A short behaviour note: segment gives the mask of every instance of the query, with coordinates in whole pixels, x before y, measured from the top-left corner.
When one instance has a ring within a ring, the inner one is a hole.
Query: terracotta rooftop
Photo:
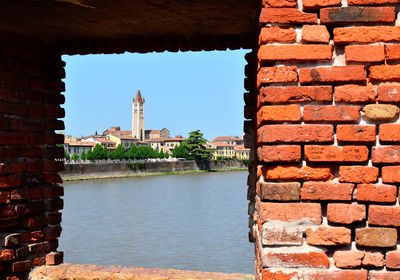
[[[137,92],[136,96],[133,101],[135,102],[133,103],[137,103],[142,104],[146,101],[144,100],[146,99],[142,98],[140,89],[138,89]]]

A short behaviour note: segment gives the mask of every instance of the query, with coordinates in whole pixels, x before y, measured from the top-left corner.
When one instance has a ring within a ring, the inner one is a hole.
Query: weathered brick
[[[332,179],[333,177],[332,169],[328,167],[314,167],[304,166],[300,167],[294,166],[276,166],[274,167],[267,167],[263,170],[263,174],[268,180],[281,181],[294,181],[299,180],[303,181],[312,180],[317,181],[319,180],[324,181]]]
[[[356,103],[362,103],[373,102],[376,100],[376,96],[373,88],[372,85],[365,86],[351,85],[344,85],[342,86],[337,86],[336,85],[334,94],[335,100],[335,102]]]
[[[351,200],[354,188],[354,185],[349,183],[320,182],[305,182],[301,190],[301,200],[319,200],[323,201],[328,200],[340,200],[342,201]]]
[[[305,68],[300,68],[300,84],[321,83],[347,82],[361,82],[366,80],[366,74],[364,66],[358,65],[352,66],[337,66],[327,67]]]
[[[278,224],[272,223],[266,223],[262,224],[262,245],[303,245],[303,231],[300,227],[292,226],[291,222],[289,226],[282,225],[282,221]]]
[[[368,271],[366,270],[337,270],[335,271],[324,271],[314,272],[310,273],[310,279],[327,280],[337,280],[341,279],[350,280],[367,280],[368,275]]]
[[[306,240],[309,245],[320,246],[330,246],[343,245],[347,245],[351,243],[351,230],[344,227],[320,227],[315,230],[309,229],[306,230]]]
[[[329,260],[327,254],[323,252],[308,252],[306,253],[266,253],[263,257],[263,266],[268,267],[277,267],[296,268],[302,267],[325,268],[329,268]]]
[[[341,105],[343,106],[327,105],[323,106],[313,105],[305,105],[303,108],[303,120],[306,122],[357,122],[360,117],[360,106],[347,106]]]
[[[324,8],[320,10],[320,17],[321,23],[333,24],[354,23],[393,23],[395,20],[395,7],[349,7],[344,7]]]
[[[369,273],[370,280],[395,280],[400,279],[400,272],[398,271],[376,271],[370,270]]]
[[[365,166],[340,166],[339,169],[339,181],[341,182],[358,183],[373,183],[377,181],[379,173],[379,169],[375,167]]]
[[[18,177],[14,176],[10,175],[12,176],[4,176],[0,177],[0,188],[13,187],[20,186],[21,182],[21,179]]]
[[[386,60],[391,61],[395,60],[399,60],[400,58],[400,45],[398,44],[392,45],[388,44],[390,45],[386,45],[385,50],[386,48]]]
[[[295,29],[292,27],[287,28],[274,26],[269,26],[271,27],[263,27],[261,30],[259,38],[259,42],[260,44],[271,43],[277,43],[275,42],[284,43],[292,43],[296,42],[297,36]]]
[[[385,143],[396,142],[400,142],[400,124],[381,124],[379,127],[379,138],[380,142]]]
[[[8,191],[0,191],[0,203],[1,203],[5,204],[10,202],[10,192]]]
[[[400,102],[400,83],[383,83],[378,85],[378,90],[377,88],[378,96],[378,100],[381,102],[389,102],[387,103],[396,102]]]
[[[382,167],[382,179],[383,183],[400,183],[400,166],[386,166]]]
[[[397,241],[397,230],[393,228],[377,228],[356,228],[356,245],[366,247],[376,247],[381,248],[392,247],[396,245]]]
[[[367,46],[363,45],[351,45],[345,47],[345,53],[346,61],[349,62],[359,62],[363,63],[376,62],[383,62],[385,59],[385,49],[383,45],[371,45]]]
[[[337,128],[337,139],[339,142],[348,143],[353,143],[357,142],[366,143],[372,143],[376,141],[376,130],[375,125],[338,125]]]
[[[30,270],[32,265],[31,264],[31,260],[27,260],[23,261],[20,261],[12,263],[12,272],[16,273],[19,272],[23,272],[28,271]]]
[[[382,253],[378,252],[365,252],[364,259],[363,257],[362,264],[364,266],[384,267],[384,256]]]
[[[300,11],[296,8],[270,8],[268,7],[261,10],[259,21],[261,23],[280,23],[289,24],[306,23],[317,24],[317,14],[309,13],[305,13]]]
[[[262,84],[278,83],[297,82],[298,80],[297,66],[279,66],[277,67],[264,67],[260,69],[257,75],[257,86],[264,85]]]
[[[0,249],[0,261],[2,262],[6,261],[10,261],[14,259],[15,257],[15,255],[14,250],[10,249]]]
[[[333,125],[264,125],[258,129],[257,134],[257,140],[259,144],[264,143],[313,143],[311,142],[320,143],[326,143],[333,142]]]
[[[297,7],[297,0],[263,0],[262,2],[263,6],[270,7]]]
[[[393,163],[400,163],[400,146],[381,146],[377,147],[373,147],[372,150],[372,161],[374,164]]]
[[[400,27],[396,26],[353,26],[355,27],[350,27],[334,28],[334,40],[335,44],[361,43],[389,42],[400,42]]]
[[[398,118],[399,114],[399,109],[397,106],[389,104],[367,104],[363,109],[363,113],[364,113],[363,117],[369,121],[374,122],[379,122],[396,120]]]
[[[306,10],[315,10],[319,9],[323,7],[338,6],[342,5],[341,4],[341,0],[303,0],[303,8]]]
[[[355,222],[359,222],[365,220],[366,216],[366,209],[365,205],[354,204],[330,203],[327,207],[327,217],[328,221],[334,223],[347,224],[351,224]]]
[[[260,89],[259,100],[259,106],[265,103],[294,103],[319,102],[332,102],[332,86],[306,86],[302,87],[292,86],[287,87],[264,87]]]
[[[400,65],[379,65],[377,66],[370,66],[369,69],[370,73],[369,74],[369,78],[373,81],[400,81]]]
[[[263,146],[258,148],[257,151],[258,158],[260,161],[267,162],[299,162],[301,159],[301,148],[300,146],[292,145],[282,145],[278,146]]]
[[[300,200],[300,187],[301,187],[299,182],[276,183],[270,183],[260,182],[260,198],[265,201],[265,200],[282,201],[296,201]]]
[[[361,266],[362,260],[364,258],[365,252],[363,251],[335,251],[333,255],[333,258],[335,262],[335,266],[339,268],[354,268],[360,266]]]
[[[270,221],[283,221],[287,222],[300,221],[306,221],[315,224],[321,224],[322,218],[321,205],[317,203],[282,203],[260,202],[260,220],[262,223]]]
[[[330,37],[330,35],[326,27],[327,26],[319,25],[304,25],[302,29],[302,40],[301,38],[302,43],[329,43]]]
[[[392,185],[378,184],[359,184],[357,187],[357,200],[360,201],[374,202],[387,203],[392,203],[396,201],[397,187]]]
[[[400,3],[400,1],[398,0],[348,0],[348,4],[351,5],[374,5],[391,4],[395,4]]]
[[[392,269],[400,269],[400,251],[398,250],[394,251],[388,251],[386,254],[386,267]]]
[[[258,54],[259,62],[282,61],[314,61],[331,60],[333,52],[332,53],[333,47],[332,45],[313,44],[306,45],[262,45],[259,49]]]
[[[368,161],[368,156],[369,152],[367,146],[345,146],[341,147],[335,146],[313,145],[306,145],[304,149],[305,155],[305,160],[312,162],[364,162]]]
[[[293,105],[272,105],[264,106],[258,111],[257,116],[257,122],[258,126],[266,122],[297,122],[301,120],[301,112],[300,105],[295,104]]]
[[[293,272],[287,273],[283,271],[272,271],[264,269],[261,272],[262,276],[262,280],[272,280],[270,279],[279,280],[290,280],[298,278],[298,274],[297,272]]]
[[[370,205],[369,210],[368,216],[368,220],[369,224],[373,225],[386,226],[392,226],[399,227],[400,225],[400,207],[392,206]]]

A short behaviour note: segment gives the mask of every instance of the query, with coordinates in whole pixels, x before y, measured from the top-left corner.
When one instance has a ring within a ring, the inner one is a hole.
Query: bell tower
[[[140,89],[138,89],[136,96],[133,100],[132,113],[132,136],[140,140],[140,141],[144,140],[144,106],[145,100],[141,95]]]

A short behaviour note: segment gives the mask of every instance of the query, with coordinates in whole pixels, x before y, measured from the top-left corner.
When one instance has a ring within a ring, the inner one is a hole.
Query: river
[[[217,172],[202,174],[179,175],[71,182],[65,183],[64,208],[59,250],[64,251],[64,262],[104,265],[138,266],[153,268],[170,268],[190,270],[248,273],[254,273],[254,247],[248,240],[248,222],[246,192],[247,172]]]

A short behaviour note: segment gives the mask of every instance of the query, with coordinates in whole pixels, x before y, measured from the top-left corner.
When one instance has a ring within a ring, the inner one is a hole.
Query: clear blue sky
[[[65,123],[65,133],[77,136],[93,134],[96,130],[100,133],[111,126],[121,126],[121,129],[131,129],[131,113],[132,99],[140,86],[142,96],[146,99],[145,108],[145,129],[159,129],[166,127],[171,131],[171,135],[182,135],[186,137],[189,131],[199,129],[204,133],[206,138],[211,139],[219,135],[241,135],[243,131],[243,85],[245,60],[244,56],[247,51],[241,51],[211,52],[159,53],[137,54],[69,56],[63,56],[66,66],[66,102],[64,106],[66,112]]]

